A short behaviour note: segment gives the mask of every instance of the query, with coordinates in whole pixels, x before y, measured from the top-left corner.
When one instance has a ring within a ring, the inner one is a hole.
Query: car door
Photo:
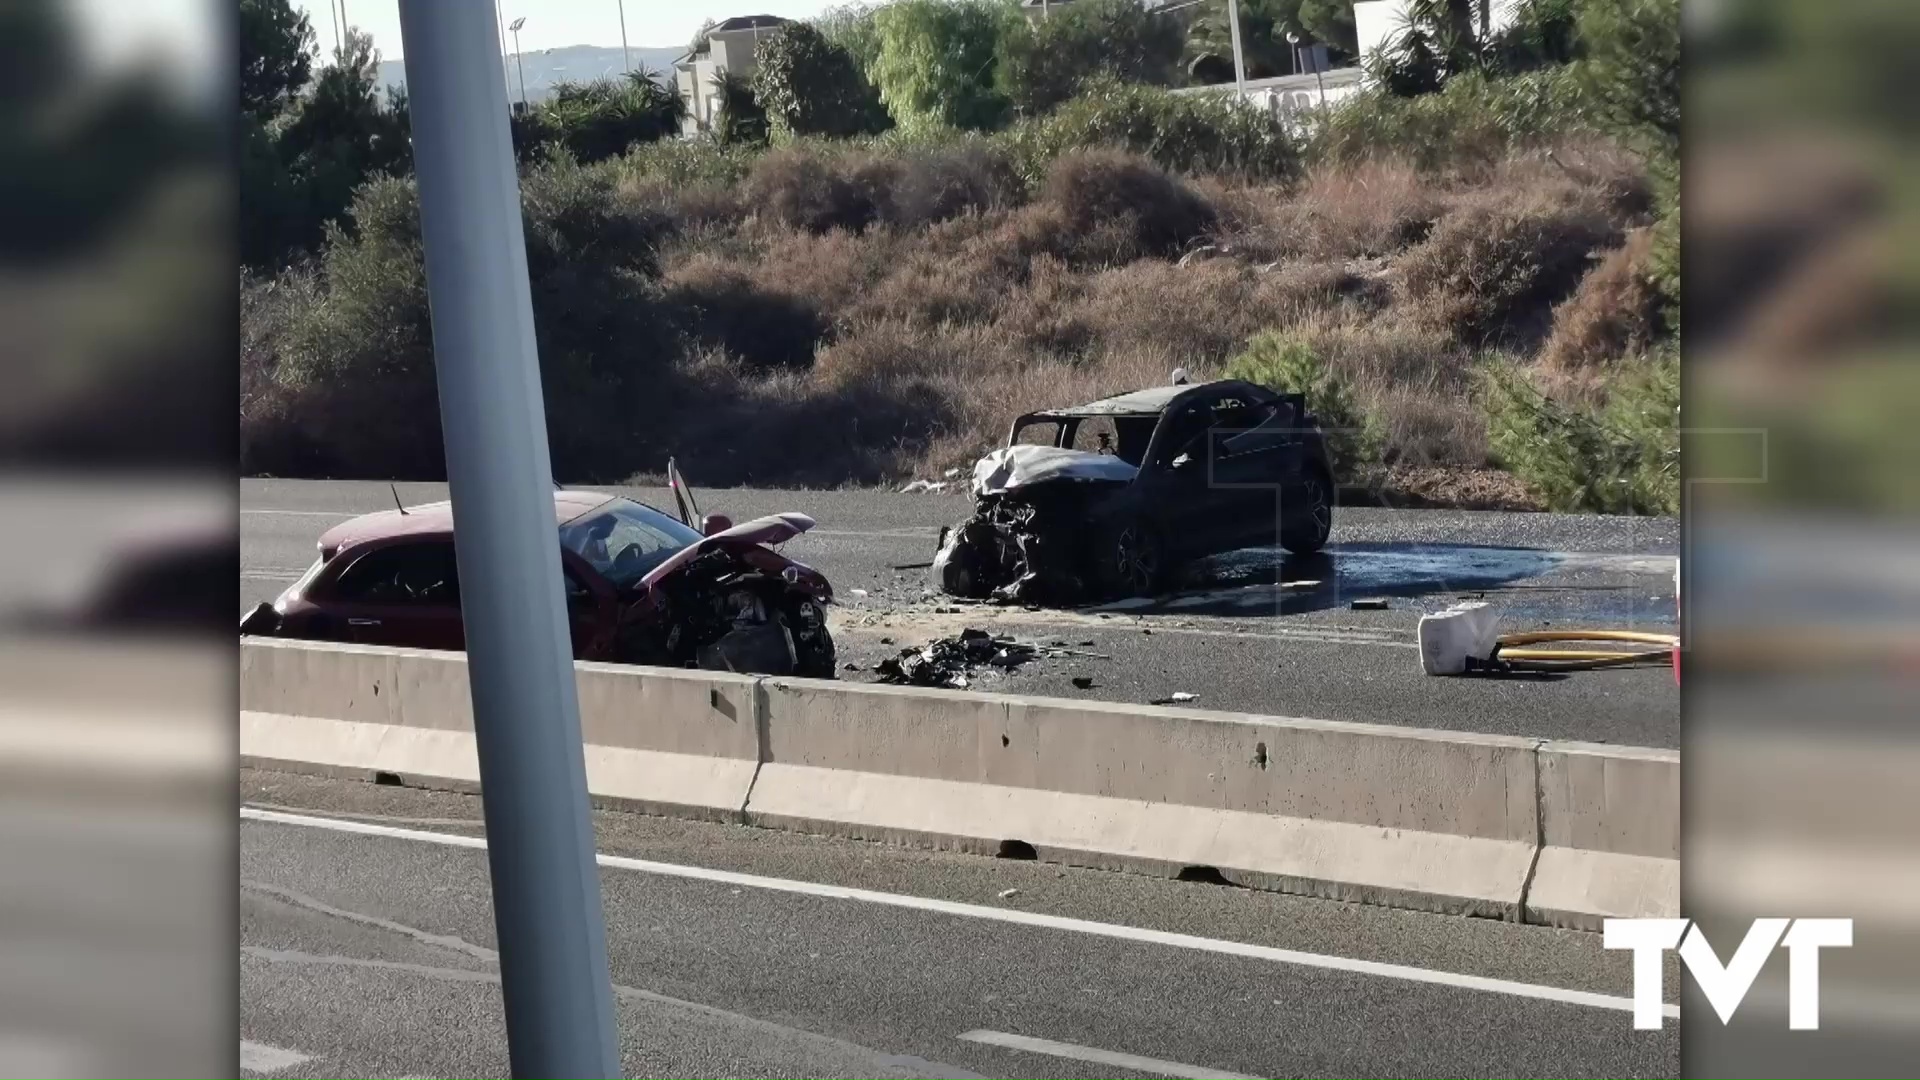
[[[329,639],[365,644],[458,651],[465,649],[457,570],[452,540],[402,540],[346,556],[351,560],[314,601]]]
[[[1224,501],[1232,507],[1229,517],[1236,527],[1223,540],[1234,547],[1267,546],[1278,542],[1282,514],[1299,509],[1288,501],[1295,491],[1301,434],[1292,407],[1280,399],[1252,399],[1216,427],[1213,444],[1213,477]]]
[[[573,653],[577,660],[613,660],[618,621],[618,604],[616,592],[612,585],[576,554],[562,548],[562,568]]]
[[[1220,551],[1238,525],[1231,518],[1230,496],[1213,485],[1207,442],[1212,425],[1209,402],[1194,402],[1162,418],[1162,429],[1139,478],[1141,506],[1151,514],[1169,551],[1182,557]]]

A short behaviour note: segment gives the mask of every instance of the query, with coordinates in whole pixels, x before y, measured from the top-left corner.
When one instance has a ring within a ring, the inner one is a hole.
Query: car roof
[[[1033,414],[1038,417],[1056,418],[1134,415],[1141,416],[1155,416],[1162,413],[1184,394],[1193,393],[1197,395],[1209,390],[1222,391],[1230,390],[1241,391],[1252,389],[1251,385],[1239,380],[1219,380],[1205,383],[1175,384],[1147,388],[1068,408],[1046,410]]]
[[[453,532],[452,504],[446,500],[407,508],[404,514],[397,510],[385,510],[360,516],[330,528],[319,538],[319,548],[329,553],[345,547],[372,541],[406,537],[452,536]],[[553,497],[556,525],[565,524],[619,497],[601,492],[556,490]]]

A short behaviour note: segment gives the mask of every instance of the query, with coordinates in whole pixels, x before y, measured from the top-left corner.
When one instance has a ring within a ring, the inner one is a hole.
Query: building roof
[[[404,536],[453,535],[452,503],[443,501],[408,508],[404,514],[397,510],[385,510],[357,517],[328,529],[319,539],[319,547],[324,551],[330,552],[349,545]],[[601,492],[556,490],[553,495],[556,525],[564,524],[616,498]]]
[[[676,66],[694,61],[709,52],[708,36],[714,33],[774,29],[790,24],[791,20],[778,16],[762,14],[732,17],[709,27],[700,38],[697,47],[681,55],[673,62]]]
[[[708,33],[756,29],[769,29],[787,25],[791,20],[779,16],[759,15],[739,16],[730,18],[718,23],[710,29]]]

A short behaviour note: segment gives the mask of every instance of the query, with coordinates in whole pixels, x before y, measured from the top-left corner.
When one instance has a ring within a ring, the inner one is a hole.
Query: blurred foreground
[[[229,180],[219,151],[229,89],[193,85],[188,62],[227,51],[210,3],[158,5],[153,13],[13,0],[0,7],[0,246],[0,538],[0,865],[0,1076],[232,1076],[235,1066],[233,644],[232,348],[234,317]]]
[[[1913,725],[1920,658],[1920,444],[1915,443],[1920,402],[1919,268],[1920,192],[1906,61],[1920,41],[1920,6],[1903,2],[1746,1],[1691,4],[1686,208],[1689,473],[1686,602],[1684,900],[1725,954],[1758,915],[1854,917],[1854,946],[1823,957],[1821,1031],[1787,1032],[1784,958],[1772,960],[1733,1026],[1723,1026],[1692,986],[1683,1004],[1684,1060],[1688,1075],[1801,1076],[1906,1075],[1920,1057],[1920,838],[1912,827],[1920,817],[1920,729]]]

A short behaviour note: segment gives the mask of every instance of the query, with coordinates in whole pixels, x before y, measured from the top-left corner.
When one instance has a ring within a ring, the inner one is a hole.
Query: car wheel
[[[1146,521],[1134,520],[1122,524],[1112,537],[1105,566],[1108,591],[1116,596],[1151,596],[1158,592],[1164,581],[1168,570],[1165,548],[1157,532]]]
[[[1289,497],[1306,501],[1305,512],[1298,514],[1282,528],[1281,545],[1288,551],[1295,554],[1310,554],[1320,551],[1328,541],[1332,527],[1333,505],[1331,485],[1325,473],[1311,468],[1305,475],[1297,493]]]

